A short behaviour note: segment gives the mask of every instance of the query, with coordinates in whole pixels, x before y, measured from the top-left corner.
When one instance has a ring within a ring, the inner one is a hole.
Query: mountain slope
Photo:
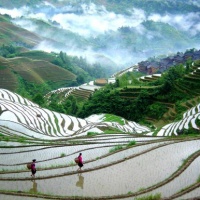
[[[65,86],[70,83],[76,79],[76,76],[72,73],[67,70],[50,63],[50,62],[45,61],[41,60],[34,60],[27,58],[19,57],[6,59],[1,57],[0,62],[0,66],[2,66],[0,69],[0,86],[1,88],[10,89],[14,92],[19,86],[19,80],[17,79],[21,78],[29,83],[42,84],[49,82],[52,87],[54,88],[61,87]]]
[[[35,34],[30,32],[25,29],[18,27],[9,21],[11,21],[11,20],[8,16],[4,16],[0,15],[0,31],[1,35],[0,40],[0,45],[12,45],[10,44],[17,46],[23,46],[28,48],[32,48],[33,47],[42,41],[42,39],[38,36]]]

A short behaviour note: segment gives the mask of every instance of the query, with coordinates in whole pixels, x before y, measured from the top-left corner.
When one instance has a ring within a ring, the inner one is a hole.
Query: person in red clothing
[[[81,170],[82,166],[83,168],[83,163],[82,154],[81,152],[78,157],[78,164],[79,168],[78,171]]]
[[[35,177],[36,171],[36,164],[35,166],[36,159],[31,160],[33,161],[31,164],[31,172],[32,172],[31,176],[34,177]]]

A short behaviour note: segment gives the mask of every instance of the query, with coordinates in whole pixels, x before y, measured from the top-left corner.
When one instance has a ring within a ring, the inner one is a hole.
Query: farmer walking
[[[82,153],[80,153],[78,157],[78,167],[79,165],[78,171],[80,171],[83,166],[83,164]]]
[[[31,172],[32,172],[31,176],[34,177],[35,177],[36,171],[36,164],[35,166],[36,159],[31,160],[33,161],[31,164]]]

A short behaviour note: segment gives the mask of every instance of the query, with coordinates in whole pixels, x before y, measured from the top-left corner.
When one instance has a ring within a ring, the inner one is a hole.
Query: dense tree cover
[[[167,13],[181,13],[194,12],[198,12],[199,10],[198,6],[185,1],[179,0],[181,1],[169,0],[107,0],[105,1],[104,2],[108,9],[119,13],[127,14],[131,14],[131,12],[130,8],[134,7],[145,10],[148,13],[162,13],[160,14]],[[96,0],[94,1],[100,4],[103,2],[100,0]]]
[[[56,94],[52,94],[51,97],[51,101],[44,97],[44,93],[45,94],[51,91],[51,89],[48,84],[37,84],[31,83],[26,81],[20,77],[19,76],[20,81],[20,85],[19,89],[16,92],[26,98],[32,101],[40,106],[44,108],[50,109],[50,110],[66,114],[74,116],[76,116],[80,109],[82,104],[76,101],[78,100],[73,96],[68,96],[70,97],[64,100],[61,100]]]
[[[79,85],[90,81],[97,78],[108,77],[113,73],[114,73],[114,68],[109,68],[105,66],[101,66],[99,63],[89,64],[86,59],[82,57],[72,56],[67,55],[65,52],[55,53],[54,52],[50,53],[45,53],[41,51],[33,51],[33,54],[31,54],[31,51],[24,53],[20,53],[20,48],[12,45],[2,45],[0,48],[0,56],[2,56],[6,58],[9,58],[19,56],[27,56],[32,59],[32,58],[37,59],[43,59],[43,55],[45,57],[44,60],[48,60],[50,62],[63,68],[68,70],[73,73],[77,76],[76,82],[72,83],[71,86]]]
[[[16,92],[17,93],[22,96],[31,100],[40,105],[43,105],[44,101],[41,99],[41,95],[43,97],[47,92],[51,91],[51,87],[47,83],[43,84],[37,84],[29,82],[25,80],[20,76],[18,76],[19,84],[19,86]]]
[[[66,114],[74,116],[76,116],[79,111],[80,107],[79,103],[77,101],[76,97],[75,97],[71,95],[67,98],[62,101],[58,97],[56,94],[52,94],[50,104],[45,98],[45,102],[42,106],[51,110]]]
[[[131,112],[131,110],[133,109],[129,108],[131,104],[130,101],[126,101],[120,98],[119,91],[115,90],[112,90],[108,88],[104,88],[97,91],[94,94],[84,105],[81,112],[79,114],[80,117],[86,117],[94,113],[112,113],[123,117],[126,112],[123,111],[125,110]],[[128,118],[127,115],[126,118]]]
[[[13,57],[14,57],[14,56],[17,52],[17,51],[15,47],[11,45],[7,46],[8,45],[2,45],[0,48],[0,54],[1,56],[6,58]]]
[[[169,70],[165,72],[161,78],[157,81],[154,83],[159,85],[162,84],[162,85],[157,92],[157,99],[161,100],[165,100],[167,102],[174,102],[174,103],[179,100],[184,99],[190,98],[190,95],[184,94],[180,91],[177,91],[176,87],[176,83],[179,83],[180,84],[183,80],[184,75],[188,73],[188,70],[182,64],[169,68]]]
[[[122,98],[120,95],[120,90],[110,86],[104,88],[95,92],[91,98],[84,104],[82,109],[78,116],[82,117],[86,117],[92,114],[97,113],[110,113],[118,115],[130,120],[138,121],[142,120],[147,116],[156,119],[160,119],[167,110],[165,103],[170,102],[174,102],[189,98],[191,96],[177,91],[175,86],[176,82],[181,82],[183,78],[186,73],[186,69],[183,65],[179,65],[175,67],[172,67],[164,74],[162,78],[150,84],[160,85],[160,87],[156,87],[150,90],[142,88],[138,97],[133,99],[129,98]],[[123,91],[131,92],[131,88],[124,88]],[[114,85],[119,87],[119,83]],[[121,82],[120,78],[118,81]]]
[[[40,105],[49,109],[66,114],[67,114],[84,118],[95,113],[108,113],[117,115],[125,118],[131,120],[138,122],[142,120],[146,117],[156,119],[160,119],[167,110],[167,105],[164,103],[170,102],[170,103],[174,102],[175,103],[184,99],[190,98],[189,94],[187,95],[177,91],[175,85],[178,81],[181,83],[183,76],[187,73],[187,69],[183,65],[179,65],[175,67],[172,67],[159,79],[153,83],[148,84],[150,85],[159,85],[161,86],[149,89],[146,84],[147,89],[141,88],[139,95],[135,99],[129,98],[122,98],[120,94],[121,90],[120,87],[123,87],[123,91],[130,93],[134,88],[131,89],[131,85],[125,85],[128,77],[129,80],[132,77],[135,81],[136,72],[130,72],[118,78],[116,83],[114,85],[110,84],[101,89],[96,91],[87,101],[82,102],[78,101],[74,96],[70,96],[63,101],[58,95],[52,94],[50,103],[43,99],[41,95],[37,94],[34,96],[33,100]]]
[[[160,119],[167,110],[167,103],[174,103],[191,98],[190,94],[184,93],[176,89],[177,84],[184,85],[184,76],[189,73],[192,66],[191,62],[189,59],[186,67],[182,65],[178,65],[174,67],[169,68],[169,70],[165,72],[161,78],[153,82],[149,83],[145,83],[145,87],[137,81],[138,72],[129,72],[117,78],[116,84],[109,84],[101,89],[96,91],[88,100],[82,101],[78,101],[74,96],[70,96],[64,100],[60,98],[57,94],[52,94],[50,102],[44,98],[43,94],[48,92],[49,90],[48,84],[44,85],[35,85],[30,83],[22,84],[22,86],[19,93],[37,103],[41,106],[49,109],[55,111],[66,114],[84,118],[95,113],[108,113],[117,115],[133,121],[140,122],[147,117],[155,119]],[[126,99],[121,96],[121,90],[131,95],[131,92],[135,90],[136,88],[140,90],[139,95],[134,98],[129,98],[128,94]],[[143,87],[138,87],[134,88],[127,82],[131,80],[134,86],[138,84]],[[199,87],[198,83],[194,83],[194,87]],[[181,110],[182,108],[177,104],[177,109]],[[156,85],[160,87],[150,87]],[[31,91],[30,93],[27,91]]]
[[[80,113],[79,114],[80,117],[86,117],[92,114],[97,113],[108,113],[117,115],[125,118],[130,120],[139,121],[146,115],[148,111],[148,106],[153,102],[152,93],[151,95],[145,90],[142,91],[138,97],[134,100],[127,98],[128,99],[121,98],[120,93],[120,91],[116,89],[110,89],[109,87],[96,91],[90,99],[84,105]]]
[[[53,63],[72,72],[77,75],[77,85],[79,85],[90,81],[91,80],[98,78],[107,77],[112,74],[111,73],[111,71],[109,74],[109,68],[104,67],[100,66],[102,65],[97,63],[93,64],[89,64],[85,58],[81,57],[73,56],[69,56],[65,53],[61,51],[56,57],[54,61],[51,62]]]

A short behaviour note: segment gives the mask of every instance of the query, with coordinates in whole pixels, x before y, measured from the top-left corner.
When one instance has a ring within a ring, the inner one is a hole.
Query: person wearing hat
[[[34,177],[35,177],[36,171],[36,164],[35,166],[36,159],[31,160],[33,161],[31,164],[31,172],[32,172],[31,176]]]

